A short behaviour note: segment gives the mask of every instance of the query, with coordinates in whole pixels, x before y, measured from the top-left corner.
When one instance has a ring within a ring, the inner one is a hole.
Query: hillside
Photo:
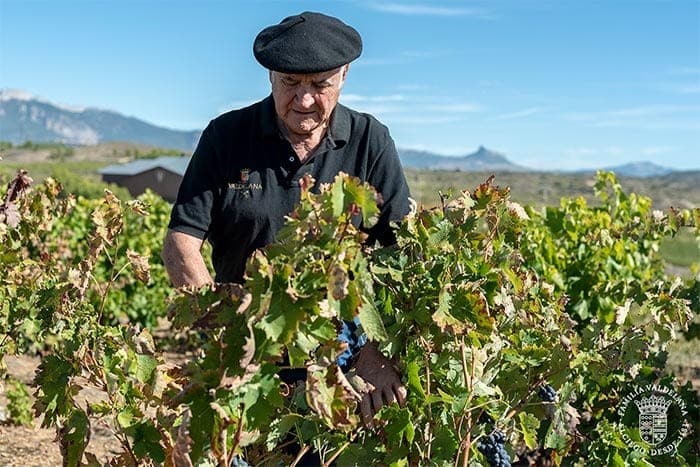
[[[637,161],[614,166],[599,167],[583,170],[577,170],[569,173],[593,175],[596,170],[600,170],[611,171],[620,176],[643,178],[664,176],[675,172],[673,169],[666,167],[647,161]]]
[[[0,140],[20,144],[26,141],[43,142],[58,142],[73,145],[91,145],[112,141],[123,141],[177,149],[184,151],[192,151],[199,137],[200,131],[182,131],[163,128],[133,117],[125,116],[113,111],[91,108],[75,109],[42,100],[26,92],[2,89],[0,93]]]
[[[538,206],[558,204],[561,197],[583,196],[588,202],[594,202],[593,193],[594,174],[572,174],[545,172],[533,172],[515,173],[491,171],[481,172],[429,171],[424,170],[406,169],[406,176],[413,196],[421,205],[434,206],[439,204],[438,189],[444,193],[450,190],[472,189],[494,172],[496,176],[495,183],[501,186],[509,186],[514,199],[523,204]],[[619,176],[621,184],[626,191],[651,197],[655,208],[665,209],[671,206],[678,208],[690,208],[700,206],[700,171],[693,172],[680,172],[662,176],[644,178]]]
[[[527,168],[513,163],[504,155],[481,146],[475,152],[464,156],[453,157],[440,155],[426,151],[419,151],[407,149],[398,149],[403,166],[407,168],[419,169],[442,170],[469,171],[489,171],[520,172],[530,170]]]
[[[163,155],[191,154],[191,152],[168,149],[152,145],[127,142],[106,142],[88,146],[72,146],[60,144],[38,144],[27,147],[14,147],[0,150],[0,156],[7,162],[31,164],[37,163],[68,162],[121,163],[136,158]]]

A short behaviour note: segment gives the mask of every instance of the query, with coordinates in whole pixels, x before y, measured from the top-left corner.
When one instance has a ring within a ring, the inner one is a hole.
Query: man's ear
[[[339,87],[340,88],[342,89],[346,79],[348,70],[349,70],[350,64],[345,64],[342,70],[341,71],[341,81]]]

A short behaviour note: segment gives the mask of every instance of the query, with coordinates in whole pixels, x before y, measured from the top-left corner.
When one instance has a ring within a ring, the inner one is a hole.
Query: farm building
[[[167,200],[172,202],[176,199],[177,193],[184,174],[190,159],[189,157],[163,156],[151,159],[139,159],[128,163],[104,167],[99,172],[104,182],[117,184],[128,189],[132,196],[137,196],[149,188]]]

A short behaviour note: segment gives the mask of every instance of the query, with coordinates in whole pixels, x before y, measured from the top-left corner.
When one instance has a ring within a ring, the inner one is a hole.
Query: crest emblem
[[[250,169],[248,168],[242,168],[240,171],[240,182],[243,184],[247,184],[249,179],[249,175]]]
[[[617,411],[621,419],[620,435],[625,444],[636,451],[652,456],[659,456],[677,453],[679,446],[692,430],[692,426],[688,418],[688,410],[685,400],[669,386],[653,384],[649,384],[642,386],[638,386],[622,398],[621,404]],[[636,412],[631,408],[636,406]]]
[[[653,446],[657,445],[665,440],[667,433],[667,424],[668,426],[667,412],[669,407],[673,401],[664,397],[652,395],[633,401],[639,410],[639,425],[640,435],[643,440]]]
[[[244,198],[251,198],[254,192],[260,192],[263,188],[262,183],[256,181],[250,182],[250,168],[241,168],[239,172],[239,180],[228,182],[228,188],[236,191]],[[231,177],[235,179],[235,174]]]

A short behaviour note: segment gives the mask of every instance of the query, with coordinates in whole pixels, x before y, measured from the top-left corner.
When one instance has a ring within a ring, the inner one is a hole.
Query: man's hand
[[[356,374],[369,384],[369,391],[363,393],[360,406],[363,422],[366,426],[372,426],[372,419],[382,406],[397,402],[403,407],[408,392],[402,384],[400,376],[389,359],[384,356],[377,348],[375,343],[369,341],[360,351],[353,366]]]

